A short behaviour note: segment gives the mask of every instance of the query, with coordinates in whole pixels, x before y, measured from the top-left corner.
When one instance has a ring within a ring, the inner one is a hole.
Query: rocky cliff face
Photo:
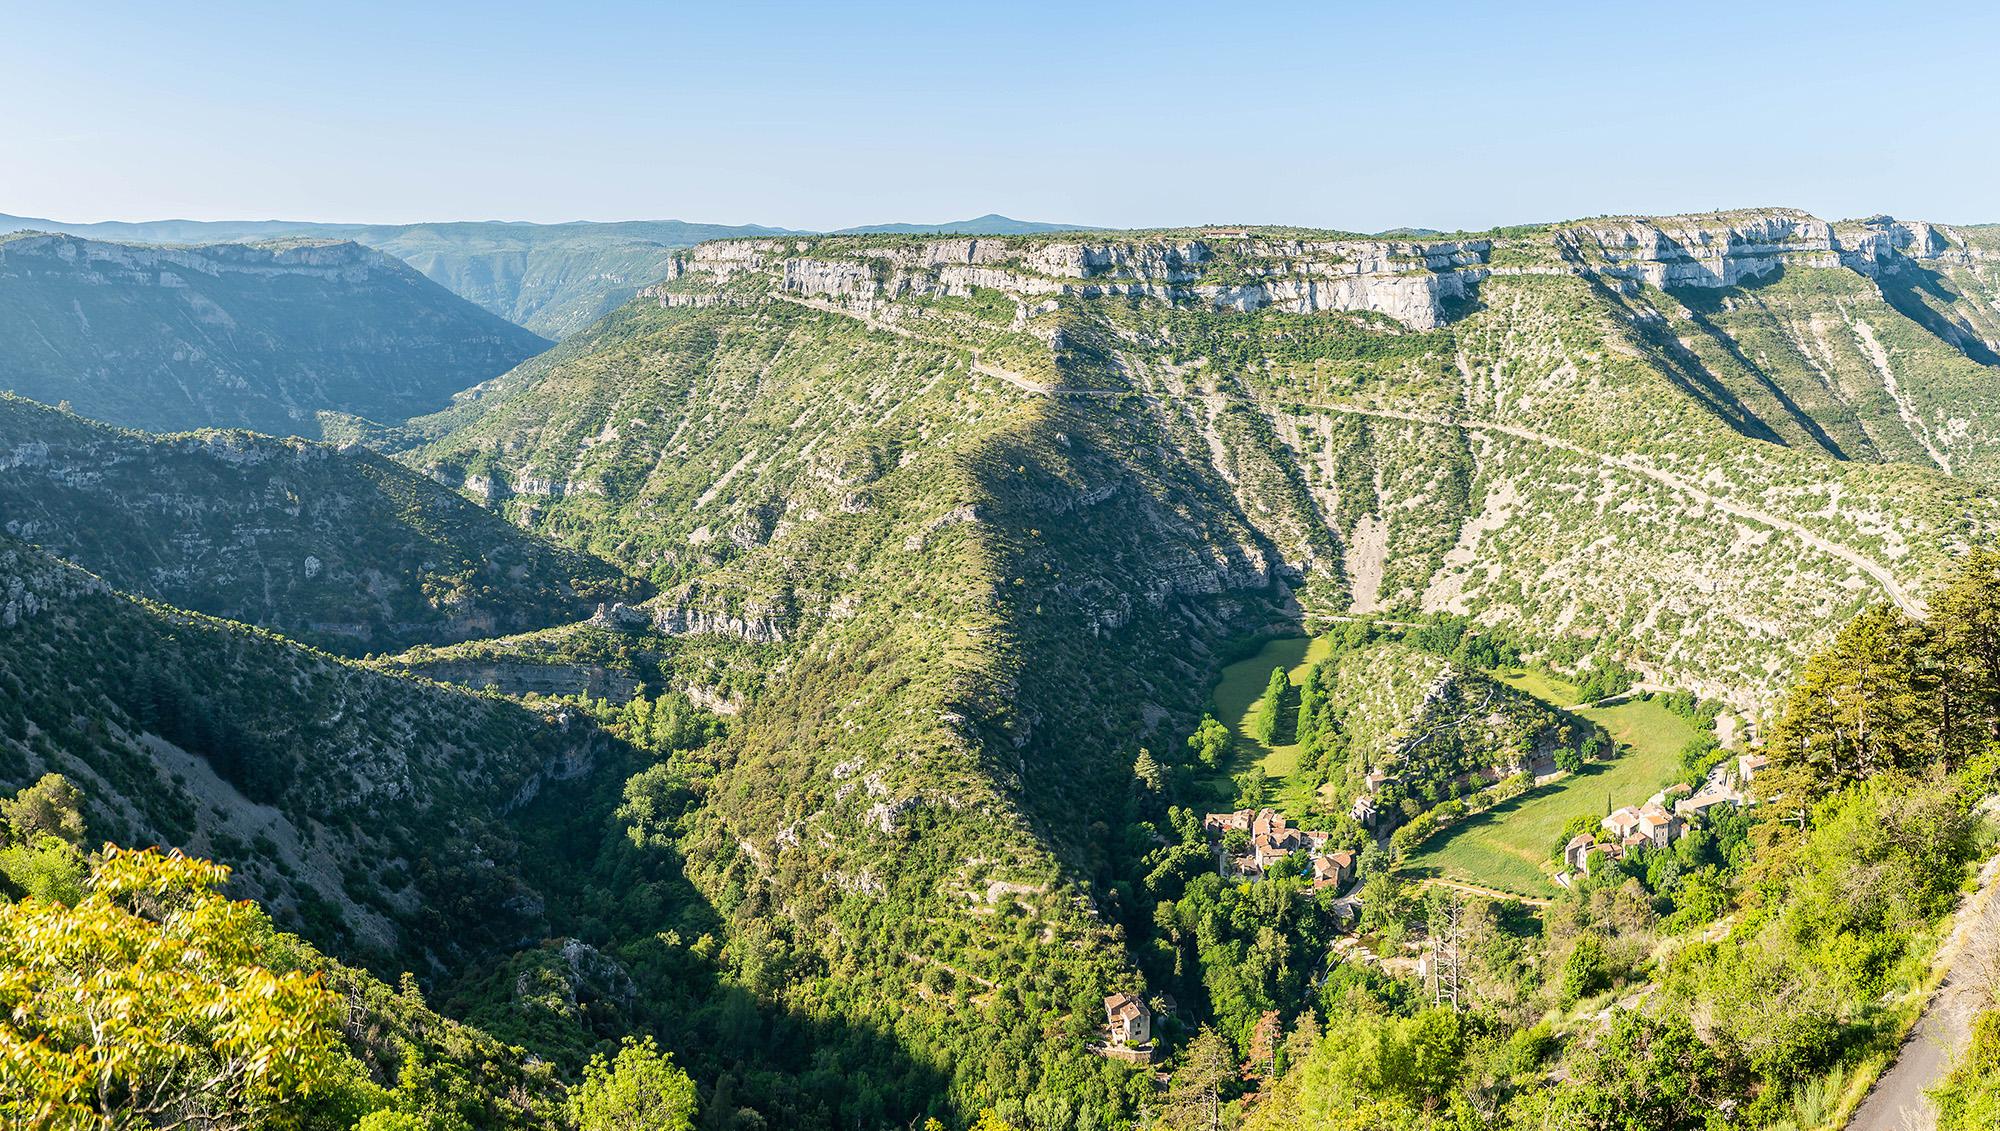
[[[227,425],[280,434],[318,435],[317,413],[331,410],[389,423],[444,406],[453,393],[507,370],[547,346],[543,340],[458,298],[394,259],[352,243],[293,241],[269,244],[162,247],[109,244],[63,236],[27,234],[0,240],[0,387],[46,403],[69,401],[85,416],[156,431]]]
[[[982,289],[1011,295],[1028,311],[1052,298],[1132,296],[1244,312],[1271,309],[1293,313],[1374,312],[1418,331],[1442,327],[1484,280],[1496,274],[1580,275],[1626,286],[1720,288],[1764,278],[1785,267],[1849,268],[1870,276],[1897,262],[1964,264],[1989,255],[1952,228],[1880,217],[1837,226],[1793,209],[1658,218],[1613,218],[1558,225],[1528,233],[1430,241],[1335,238],[1283,238],[1258,234],[1089,240],[1001,238],[874,242],[863,239],[766,239],[709,243],[676,258],[668,267],[669,283],[694,275],[723,283],[751,272],[773,274],[784,292],[856,307],[933,297],[966,297]],[[663,303],[689,300],[683,288],[659,287],[646,292]]]

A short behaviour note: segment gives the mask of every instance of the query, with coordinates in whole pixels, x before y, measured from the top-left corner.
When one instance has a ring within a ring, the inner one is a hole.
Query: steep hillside
[[[52,770],[76,781],[92,804],[92,833],[123,845],[172,844],[232,865],[239,889],[339,953],[424,968],[520,937],[540,937],[542,897],[521,883],[517,869],[492,865],[515,853],[515,833],[503,819],[549,784],[629,762],[620,745],[574,712],[537,713],[504,701],[368,671],[258,632],[117,595],[103,580],[13,540],[3,540],[0,557],[0,784],[11,790]]]
[[[1281,988],[1223,985],[1182,935],[1163,934],[1136,880],[1157,867],[1207,871],[1201,848],[1175,845],[1135,763],[1174,761],[1229,641],[1312,614],[1454,612],[1688,687],[1758,713],[1804,653],[1860,608],[1883,599],[1916,610],[1946,558],[2000,527],[2000,509],[1971,471],[1991,404],[1968,378],[1984,363],[1882,299],[1856,305],[1922,249],[1908,225],[1828,226],[1793,212],[1574,224],[1428,242],[1271,231],[1237,237],[791,238],[707,244],[675,260],[665,282],[553,351],[398,432],[402,458],[523,525],[652,577],[662,595],[603,618],[651,645],[663,683],[697,688],[720,671],[740,700],[712,787],[683,844],[692,878],[763,956],[734,968],[777,1001],[895,1033],[904,1046],[953,1065],[953,1097],[1051,1095],[1101,1114],[1123,1103],[1074,1075],[1097,994],[1138,982],[1247,1025]],[[1848,391],[1808,410],[1801,371],[1774,348],[1739,345],[1735,372],[1672,321],[1740,315],[1745,343],[1770,322],[1869,323],[1915,421]],[[1375,725],[1359,757],[1392,752],[1425,717],[1426,683],[1404,657]],[[1449,748],[1478,756],[1493,741],[1542,748],[1562,724],[1536,709],[1476,724]],[[1840,419],[1879,438],[1867,451],[1820,443]],[[1952,472],[1916,454],[1919,434],[1953,437]],[[1437,702],[1516,697],[1470,677]],[[1954,374],[1918,364],[1918,350],[1956,351]],[[974,1015],[1010,992],[1020,1009]],[[1440,776],[1480,768],[1441,757]]]
[[[102,425],[19,398],[0,396],[0,530],[82,565],[121,590],[212,615],[252,623],[341,652],[382,651],[528,630],[588,617],[600,602],[635,598],[642,590],[600,560],[550,546],[402,467],[368,451],[244,433],[217,432],[161,437]]]
[[[1843,233],[1801,214],[1779,212],[1658,221],[1606,221],[1431,243],[1270,236],[1250,239],[804,239],[704,245],[674,266],[675,279],[574,342],[419,426],[443,437],[413,457],[521,520],[671,581],[691,577],[841,503],[847,491],[821,490],[807,506],[794,495],[812,482],[833,488],[902,450],[866,451],[868,434],[849,427],[807,444],[829,411],[800,394],[753,439],[721,412],[677,416],[674,402],[757,385],[768,362],[807,384],[816,354],[857,331],[901,356],[941,349],[979,377],[1073,411],[1106,412],[1198,462],[1200,507],[1245,516],[1313,607],[1334,611],[1437,610],[1519,620],[1540,633],[1615,639],[1622,661],[1747,707],[1826,629],[1878,592],[1914,607],[1926,572],[1991,521],[1988,367],[1898,312],[1872,280],[1906,267],[1910,226],[1880,222]],[[1757,340],[1775,322],[1810,323],[1809,307],[1876,373],[1873,399]],[[855,324],[801,341],[789,308],[825,310]],[[909,380],[892,364],[854,394],[885,398]],[[1871,445],[1820,442],[1838,429],[1874,435]],[[1707,342],[1673,325],[1700,316]],[[1699,306],[1741,322],[1736,338]],[[1866,340],[1882,345],[1887,380]]]
[[[331,410],[389,422],[438,409],[456,392],[503,371],[546,347],[543,339],[467,303],[393,259],[351,243],[290,243],[172,248],[97,243],[66,236],[28,234],[0,239],[0,388],[47,403],[67,401],[81,414],[127,426],[166,430],[213,426],[241,427],[277,434],[317,435],[316,412]]]

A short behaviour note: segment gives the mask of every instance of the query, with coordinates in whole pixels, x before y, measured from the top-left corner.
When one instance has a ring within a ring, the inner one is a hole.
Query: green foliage
[[[215,894],[227,870],[197,861],[151,853],[112,853],[93,871],[88,893],[73,909],[32,898],[0,908],[0,998],[8,1007],[0,1030],[0,1110],[22,1126],[80,1126],[102,1119],[108,1126],[189,1117],[224,1125],[301,1125],[300,1107],[351,1072],[336,1026],[335,1000],[312,975],[271,972],[260,961],[271,944],[268,926],[253,906],[228,903]]]
[[[1233,748],[1233,741],[1228,728],[1209,714],[1204,714],[1195,732],[1187,739],[1187,744],[1202,765],[1211,768],[1221,765]]]
[[[1631,1011],[1614,1012],[1608,1031],[1590,1043],[1583,1055],[1573,1059],[1573,1085],[1555,1091],[1550,1107],[1557,1125],[1582,1131],[1712,1131],[1732,1124],[1718,1103],[1736,1089],[1741,1070],[1721,1051],[1700,1038],[1686,1019],[1675,1016],[1657,1018]]]
[[[1933,619],[1918,623],[1892,608],[1874,608],[1843,628],[1830,646],[1807,662],[1782,708],[1767,745],[1770,777],[1758,789],[1786,796],[1786,812],[1796,818],[1806,803],[1830,790],[1886,774],[1919,772],[1931,767],[1953,771],[1987,750],[2000,734],[2000,592],[2000,551],[1980,550],[1970,556],[1938,596]]]
[[[599,602],[641,599],[647,590],[601,561],[549,545],[411,470],[367,451],[243,433],[211,433],[162,437],[91,423],[14,397],[0,396],[0,447],[36,446],[37,463],[0,476],[0,513],[33,531],[33,541],[102,577],[125,592],[273,629],[347,655],[499,632],[516,632],[587,617]]]
[[[1254,709],[1249,728],[1250,735],[1262,744],[1271,745],[1278,742],[1281,724],[1290,694],[1290,685],[1286,671],[1281,667],[1273,669],[1265,688]]]
[[[1975,1018],[1971,1040],[1948,1075],[1931,1094],[1937,1109],[1939,1131],[1975,1131],[2000,1125],[2000,1010],[1988,1009]]]
[[[614,1060],[598,1056],[585,1067],[582,1081],[570,1097],[570,1115],[581,1131],[693,1131],[697,1097],[693,1081],[649,1038],[638,1040],[627,1039]]]

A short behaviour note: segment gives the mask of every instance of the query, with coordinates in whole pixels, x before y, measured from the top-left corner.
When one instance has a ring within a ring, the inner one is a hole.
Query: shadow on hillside
[[[524,880],[546,900],[547,942],[462,963],[448,999],[452,1012],[558,1064],[572,1076],[592,1052],[614,1053],[626,1034],[650,1033],[699,1083],[704,1127],[793,1127],[815,1129],[913,1125],[932,1115],[952,1120],[967,1115],[948,1109],[949,1074],[914,1058],[893,1031],[843,1019],[835,1007],[812,1016],[778,1005],[734,979],[745,976],[775,989],[800,981],[796,967],[811,960],[781,938],[777,908],[731,918],[689,880],[678,845],[632,846],[617,815],[627,777],[652,761],[629,747],[627,758],[601,760],[598,773],[551,786],[511,818],[521,837],[517,865]],[[575,939],[614,959],[630,978],[629,989],[605,966],[596,978],[587,953],[581,967],[564,941]],[[567,968],[574,1010],[546,1009],[549,970],[560,980]]]
[[[1963,298],[1940,273],[1905,260],[1892,270],[1881,272],[1876,279],[1883,297],[1893,308],[1935,336],[1952,345],[1979,364],[1990,366],[2000,365],[2000,355],[1974,332],[1956,322],[1944,311]],[[1940,306],[1925,301],[1925,295]]]
[[[1657,312],[1633,301],[1595,276],[1587,276],[1591,291],[1625,316],[1629,327],[1651,350],[1652,360],[1672,383],[1728,426],[1748,438],[1783,445],[1786,441],[1704,365],[1698,356],[1674,335],[1669,324],[1659,319]]]

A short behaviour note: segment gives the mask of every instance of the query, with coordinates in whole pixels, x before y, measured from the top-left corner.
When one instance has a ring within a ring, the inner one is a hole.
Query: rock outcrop
[[[1296,313],[1373,312],[1420,331],[1446,324],[1455,305],[1473,298],[1480,283],[1495,274],[1578,274],[1607,281],[1618,287],[1727,287],[1765,278],[1784,267],[1845,267],[1870,275],[1898,260],[1968,262],[1982,253],[1953,228],[1881,217],[1836,225],[1796,210],[1772,209],[1659,218],[1619,217],[1568,223],[1531,231],[1445,240],[1279,237],[1274,235],[1172,236],[1079,240],[1068,238],[969,238],[884,242],[861,239],[726,240],[696,247],[669,264],[668,283],[700,275],[722,285],[746,275],[765,275],[780,292],[870,311],[911,299],[967,297],[980,290],[1005,293],[1025,306],[1060,297],[1130,296],[1244,312],[1269,308]],[[645,292],[663,305],[689,305],[714,298],[662,286]]]

